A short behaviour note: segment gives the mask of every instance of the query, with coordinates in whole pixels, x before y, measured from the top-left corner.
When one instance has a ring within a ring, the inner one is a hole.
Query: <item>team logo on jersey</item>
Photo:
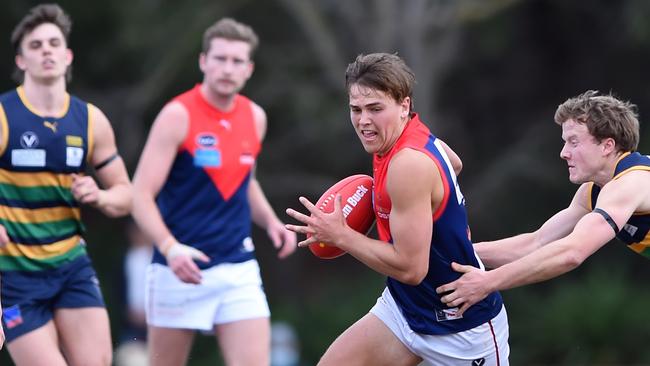
[[[52,122],[48,121],[43,121],[43,125],[47,128],[51,129],[54,132],[52,133],[56,133],[57,132],[57,128],[58,122],[56,121]]]
[[[3,310],[3,316],[5,324],[9,330],[23,323],[23,319],[19,305],[14,305]]]
[[[34,148],[38,146],[39,141],[38,137],[35,132],[30,131],[26,131],[21,135],[20,139],[20,143],[23,148],[28,149]]]
[[[207,148],[216,146],[218,143],[218,139],[214,134],[210,133],[201,133],[197,135],[196,140],[197,144],[202,147]]]

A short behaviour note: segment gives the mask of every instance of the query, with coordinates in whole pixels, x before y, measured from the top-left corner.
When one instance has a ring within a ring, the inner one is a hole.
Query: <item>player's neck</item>
[[[600,170],[599,174],[595,177],[594,182],[598,185],[602,187],[603,186],[610,181],[613,180],[618,163],[622,157],[624,153],[622,152],[617,152],[612,154],[608,157],[604,167]]]
[[[227,112],[231,110],[234,105],[234,101],[236,94],[228,95],[219,94],[214,92],[204,83],[201,88],[201,93],[204,98],[209,104],[218,109],[222,111]]]
[[[51,83],[44,83],[33,80],[26,76],[23,86],[24,93],[27,100],[31,105],[34,108],[42,115],[55,115],[60,113],[64,108],[67,103],[68,97],[66,90],[66,84],[65,79],[61,78]]]

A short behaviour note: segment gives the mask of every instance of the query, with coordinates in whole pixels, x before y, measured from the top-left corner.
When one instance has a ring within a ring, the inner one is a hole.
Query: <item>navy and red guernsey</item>
[[[251,237],[251,219],[248,196],[248,189],[252,170],[261,147],[255,124],[251,101],[242,95],[236,95],[233,108],[229,111],[222,111],[209,104],[201,94],[199,85],[173,99],[185,107],[189,115],[189,123],[186,137],[179,149],[166,181],[157,198],[157,203],[165,223],[177,240],[200,250],[210,257],[210,263],[196,262],[202,270],[221,263],[236,263],[254,259],[254,247]],[[165,264],[165,258],[156,250],[153,262]]]
[[[374,185],[373,189],[374,207],[379,236],[382,241],[393,243],[389,224],[391,208],[391,201],[386,190],[385,182],[389,164],[394,155],[400,150],[408,148],[423,152],[430,158],[440,172],[444,189],[443,201],[432,216],[433,232],[430,245],[429,266],[427,275],[421,283],[415,286],[402,283],[391,277],[387,277],[387,286],[412,330],[422,334],[440,335],[461,332],[478,326],[492,319],[501,311],[503,303],[499,293],[495,292],[471,307],[461,316],[457,316],[457,308],[450,308],[442,303],[435,289],[439,286],[451,282],[459,278],[461,274],[452,270],[451,266],[452,262],[484,268],[473,249],[470,238],[464,198],[459,188],[456,177],[450,162],[440,142],[419,119],[417,113],[407,124],[403,132],[389,152],[382,156],[374,155]]]

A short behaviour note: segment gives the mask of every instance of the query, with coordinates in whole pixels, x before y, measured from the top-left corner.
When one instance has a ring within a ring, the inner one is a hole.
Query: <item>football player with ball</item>
[[[500,294],[494,292],[460,315],[457,307],[449,307],[442,303],[435,288],[460,277],[451,267],[452,262],[483,268],[470,242],[464,199],[457,181],[460,159],[420,121],[418,114],[413,111],[412,94],[415,78],[409,67],[397,55],[379,53],[358,56],[346,69],[346,88],[348,92],[351,122],[365,150],[373,156],[373,209],[379,236],[379,240],[371,239],[351,227],[346,221],[342,194],[335,194],[333,210],[323,210],[302,196],[299,200],[309,212],[305,214],[289,208],[286,213],[305,225],[287,225],[288,229],[308,236],[298,245],[305,246],[321,243],[336,247],[348,253],[374,270],[387,276],[387,286],[370,312],[339,336],[321,358],[319,365],[416,365],[423,361],[431,365],[508,365],[509,346],[507,316]]]

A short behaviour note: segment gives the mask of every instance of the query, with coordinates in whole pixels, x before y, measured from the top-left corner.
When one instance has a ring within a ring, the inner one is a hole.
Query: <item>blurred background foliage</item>
[[[362,149],[349,124],[343,74],[346,66],[359,53],[398,52],[416,72],[415,106],[424,121],[462,157],[465,167],[460,177],[475,240],[491,240],[535,229],[548,217],[568,204],[576,187],[568,183],[565,163],[558,158],[561,147],[560,128],[553,123],[554,108],[566,99],[589,89],[611,92],[638,105],[642,123],[650,108],[650,91],[643,78],[650,60],[650,2],[639,0],[612,1],[514,0],[232,0],[225,2],[202,0],[116,0],[91,4],[80,0],[61,1],[74,20],[70,44],[76,56],[70,91],[102,108],[114,125],[120,150],[132,174],[154,116],[168,99],[199,82],[198,58],[203,30],[219,18],[228,15],[253,26],[262,40],[255,58],[257,70],[243,92],[265,108],[269,117],[269,128],[257,174],[271,202],[284,220],[284,207],[297,207],[299,194],[315,199],[330,185],[346,175],[370,172],[371,159]],[[511,365],[650,365],[648,305],[650,294],[643,280],[650,272],[647,261],[613,241],[575,271],[550,282],[503,292],[510,318]],[[277,260],[264,233],[255,231],[258,253],[274,320],[286,321],[298,329],[303,365],[312,365],[339,333],[370,309],[383,286],[383,278],[348,256],[330,261],[317,260],[305,249],[284,261]],[[86,210],[87,236],[111,314],[114,336],[120,332],[119,264],[125,251],[124,220],[110,221],[92,210]],[[36,1],[9,0],[0,13],[0,51],[0,86],[4,91],[16,86],[10,79],[14,54],[9,41],[11,29]],[[203,336],[197,343],[189,365],[219,364],[214,341]],[[650,143],[648,128],[642,125],[641,152],[649,153]],[[0,364],[11,364],[3,349]]]

